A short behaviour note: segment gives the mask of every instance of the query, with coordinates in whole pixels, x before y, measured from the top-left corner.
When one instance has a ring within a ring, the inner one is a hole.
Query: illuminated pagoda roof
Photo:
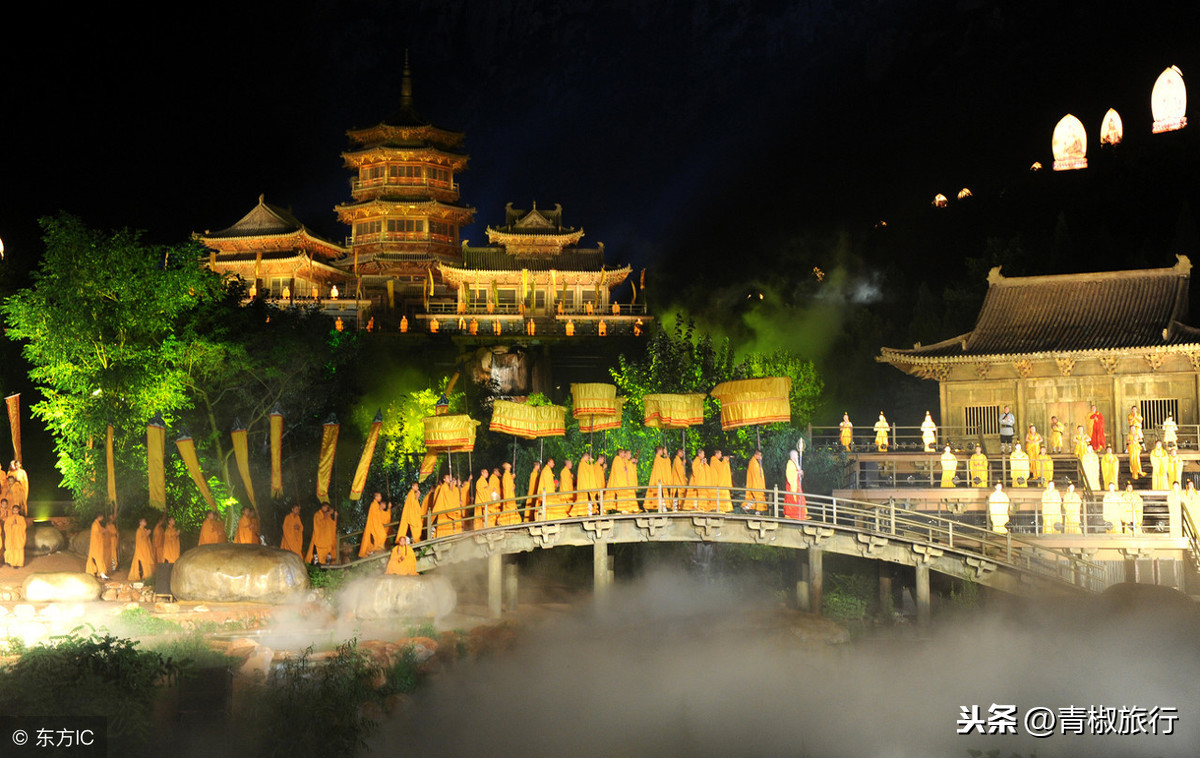
[[[434,126],[418,114],[414,107],[411,72],[406,51],[402,80],[400,104],[398,110],[378,124],[367,128],[347,130],[347,134],[351,141],[365,149],[385,147],[396,148],[409,148],[432,146],[440,150],[453,152],[461,150],[465,137],[463,133],[450,131]],[[349,163],[353,153],[348,153],[344,155]],[[464,165],[467,157],[462,155]]]
[[[535,202],[529,211],[514,208],[511,202],[506,205],[505,212],[506,220],[504,226],[497,228],[487,227],[486,231],[490,243],[504,246],[509,253],[516,256],[555,254],[563,252],[564,248],[576,245],[584,235],[584,231],[562,225],[562,204],[556,204],[554,210],[539,210]]]
[[[302,251],[315,257],[331,260],[344,256],[346,252],[343,247],[315,235],[288,210],[266,202],[264,196],[260,195],[256,206],[242,218],[229,227],[215,232],[209,231],[194,235],[209,247],[223,254],[278,252],[292,254]]]
[[[934,344],[907,349],[883,348],[877,360],[904,368],[920,364],[975,361],[1004,356],[1047,357],[1069,353],[1084,353],[1139,348],[1200,344],[1200,329],[1185,325],[1191,264],[1187,257],[1180,255],[1172,268],[1028,277],[1004,277],[997,266],[988,275],[989,288],[973,331]]]

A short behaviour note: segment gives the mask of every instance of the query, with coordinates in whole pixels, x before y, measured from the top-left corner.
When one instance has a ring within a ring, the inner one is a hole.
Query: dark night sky
[[[620,258],[648,264],[669,253],[702,254],[708,230],[737,227],[771,238],[788,230],[836,223],[854,226],[925,204],[934,193],[968,185],[987,194],[1037,158],[1047,163],[1052,124],[1071,110],[1093,130],[1109,105],[1123,112],[1127,131],[1146,139],[1150,85],[1166,64],[1200,73],[1200,54],[1184,16],[1115,4],[1071,2],[1055,12],[1033,2],[704,2],[670,3],[498,0],[491,2],[328,2],[291,4],[284,13],[252,2],[240,6],[200,5],[171,20],[114,6],[76,16],[43,10],[4,41],[0,232],[17,264],[36,256],[36,218],[63,208],[98,226],[140,227],[164,242],[229,225],[252,207],[260,191],[335,240],[345,235],[331,208],[348,197],[347,174],[339,157],[348,127],[373,124],[394,111],[404,48],[411,49],[418,108],[436,124],[465,131],[472,164],[461,178],[465,203],[478,208],[477,223],[463,235],[480,241],[484,224],[500,222],[504,203],[563,202],[567,219]]]

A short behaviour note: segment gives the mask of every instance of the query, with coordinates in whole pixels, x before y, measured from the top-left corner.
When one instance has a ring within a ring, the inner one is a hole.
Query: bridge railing
[[[423,531],[418,546],[455,539],[463,534],[551,521],[584,521],[597,518],[636,518],[651,514],[685,518],[708,515],[739,519],[770,519],[795,523],[799,520],[785,516],[786,494],[777,489],[754,489],[708,486],[677,488],[657,484],[610,490],[577,490],[491,500],[464,506],[459,501],[437,510],[436,502],[422,516]],[[806,494],[800,522],[870,535],[895,537],[1061,581],[1099,592],[1106,585],[1103,566],[1011,533],[1003,533],[950,518],[907,510],[892,500],[885,504]],[[378,560],[386,552],[362,560]]]

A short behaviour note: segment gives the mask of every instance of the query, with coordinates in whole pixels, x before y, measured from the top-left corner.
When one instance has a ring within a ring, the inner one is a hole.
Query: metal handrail
[[[616,494],[606,489],[518,497],[484,502],[482,514],[474,514],[479,505],[458,506],[436,513],[431,511],[422,515],[425,539],[415,544],[419,547],[450,541],[465,533],[476,534],[546,522],[582,522],[597,519],[643,518],[648,513],[671,518],[687,518],[709,514],[736,519],[769,519],[794,524],[797,520],[783,517],[784,498],[779,489],[754,489],[714,486],[673,488],[659,485],[622,488]],[[972,557],[980,557],[1012,569],[1077,585],[1093,592],[1105,587],[1105,568],[1062,549],[1047,547],[1011,533],[1001,534],[990,529],[931,514],[909,512],[892,501],[882,504],[818,495],[805,495],[806,523],[820,524],[844,531],[891,536]],[[583,502],[588,505],[588,514],[548,518],[548,509],[570,504],[546,504],[546,497],[556,497],[585,495]],[[765,512],[747,512],[732,504],[744,502],[747,491],[761,495],[767,507]],[[339,569],[386,557],[386,551],[348,563],[325,567]],[[730,492],[731,511],[720,511],[720,493]],[[480,519],[483,523],[481,530],[468,530],[463,527]],[[638,505],[647,499],[658,506],[647,511]],[[637,511],[619,512],[619,505],[632,503]],[[498,518],[518,516],[515,522],[499,525]],[[684,507],[689,500],[708,507],[689,509]],[[743,494],[741,498],[732,498],[734,492]],[[506,503],[517,507],[504,510]]]

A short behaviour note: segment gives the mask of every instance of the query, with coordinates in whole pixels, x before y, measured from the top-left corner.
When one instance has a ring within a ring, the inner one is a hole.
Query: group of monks
[[[28,507],[28,476],[18,460],[13,460],[6,475],[0,476],[0,536],[0,558],[4,564],[14,567],[23,567],[25,562],[25,548],[28,523],[27,515]]]
[[[878,452],[887,452],[890,445],[890,435],[893,429],[882,410],[873,427],[874,435],[874,444]],[[927,411],[924,419],[920,426],[922,442],[925,452],[933,452],[937,443],[937,427],[931,416],[931,412]],[[853,425],[849,418],[848,413],[843,413],[843,419],[839,425],[839,442],[844,449],[848,451],[853,447]]]
[[[141,518],[135,534],[135,545],[128,576],[129,581],[143,581],[152,577],[158,564],[177,562],[181,553],[180,536],[174,517],[163,514],[151,530],[146,518]],[[117,568],[119,536],[115,517],[100,512],[94,519],[90,531],[89,547],[85,567],[87,573],[106,579]]]

